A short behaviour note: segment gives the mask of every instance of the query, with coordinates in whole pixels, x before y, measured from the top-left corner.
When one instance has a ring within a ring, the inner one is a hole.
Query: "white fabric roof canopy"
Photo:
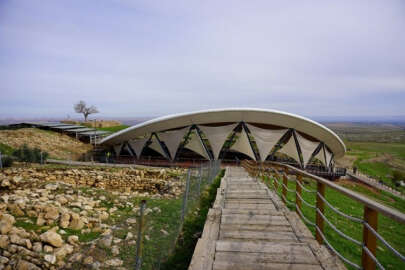
[[[270,153],[272,149],[286,132],[288,131],[288,129],[272,130],[264,129],[256,127],[250,124],[246,124],[249,130],[253,136],[257,145],[260,156],[262,161],[264,161]]]
[[[154,150],[162,155],[163,157],[168,158],[164,150],[157,139],[156,136],[153,136],[151,142],[151,143],[148,147]]]
[[[319,142],[314,142],[307,139],[302,136],[298,133],[296,133],[297,139],[302,153],[304,165],[304,167],[306,166],[309,160],[316,149],[319,145]]]
[[[235,123],[235,124],[228,125],[215,127],[205,126],[199,126],[199,127],[203,132],[208,139],[210,143],[214,156],[215,159],[218,159],[219,154],[226,140],[229,135],[237,125],[239,123]]]
[[[289,139],[287,143],[283,145],[279,152],[283,153],[297,161],[300,165],[301,163],[299,155],[293,134]]]
[[[251,124],[262,124],[275,126],[287,129],[291,128],[296,130],[301,133],[309,135],[317,141],[325,143],[337,159],[341,157],[345,154],[345,145],[335,133],[324,126],[309,119],[293,114],[273,110],[250,108],[231,108],[229,109],[222,109],[199,111],[195,112],[172,115],[151,120],[134,126],[115,133],[103,139],[100,144],[113,146],[133,139],[144,134],[155,132],[160,132],[171,129],[180,128],[193,125],[206,125],[216,123],[238,123],[242,121]]]
[[[137,157],[138,158],[139,158],[145,145],[145,144],[149,139],[149,137],[145,137],[147,138],[143,138],[136,140],[132,140],[128,141],[131,147],[134,151]]]
[[[195,129],[190,133],[190,137],[188,143],[184,147],[204,157],[208,160],[210,159],[209,156],[204,147],[202,144],[201,140],[198,135]]]
[[[189,129],[189,127],[184,127],[186,128],[179,129],[179,130],[163,132],[158,134],[160,140],[164,142],[166,145],[169,151],[172,160],[174,159],[177,152],[179,146]]]
[[[239,133],[237,133],[238,138],[237,138],[236,142],[229,148],[231,149],[239,152],[245,154],[250,157],[254,160],[256,160],[256,158],[249,141],[248,135],[246,133],[244,129],[241,129],[243,130]]]

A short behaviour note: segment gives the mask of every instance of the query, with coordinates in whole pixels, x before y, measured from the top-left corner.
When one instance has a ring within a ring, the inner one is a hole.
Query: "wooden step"
[[[286,232],[274,231],[274,232],[242,230],[221,230],[219,239],[226,240],[236,239],[243,240],[256,240],[275,241],[279,243],[282,242],[298,242],[297,238],[293,232]]]
[[[253,224],[251,225],[259,224],[272,226],[273,225],[286,226],[290,225],[286,218],[283,216],[258,215],[249,216],[247,215],[222,215],[221,219],[221,223],[224,224]]]
[[[271,215],[275,216],[284,215],[281,211],[276,211],[265,209],[228,209],[226,208],[222,210],[222,214],[226,215],[235,214],[257,215]]]
[[[256,262],[250,263],[236,263],[232,261],[224,261],[214,261],[212,270],[324,270],[320,265],[304,264],[296,264],[276,263],[254,263]],[[216,253],[216,257],[217,255],[219,253]],[[237,256],[239,255],[234,255]]]
[[[240,189],[238,190],[227,190],[226,194],[228,195],[226,196],[235,195],[264,195],[268,196],[268,194],[266,190],[262,189],[253,190],[247,189]]]
[[[226,193],[225,200],[225,202],[232,203],[241,203],[241,204],[245,203],[268,204],[273,204],[273,203],[269,197],[267,196],[264,198],[258,198],[260,199],[254,198],[229,198]]]
[[[293,231],[291,226],[289,225],[281,225],[255,224],[221,224],[220,226],[220,230],[235,230],[252,231],[256,231],[281,232],[291,232]]]
[[[230,209],[253,209],[270,210],[276,210],[274,204],[266,204],[248,203],[229,202],[225,202],[225,208]]]

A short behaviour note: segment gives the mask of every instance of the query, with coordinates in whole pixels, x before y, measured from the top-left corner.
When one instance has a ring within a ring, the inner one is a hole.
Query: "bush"
[[[41,151],[42,153],[42,160],[44,161],[48,158],[49,154],[46,152],[42,152],[40,149],[36,148],[31,148],[24,144],[23,146],[17,149],[13,152],[13,155],[17,160],[22,162],[39,163],[41,162]]]
[[[3,168],[10,167],[11,167],[13,163],[13,159],[11,157],[7,156],[2,156],[1,158],[2,166]]]
[[[174,253],[170,255],[166,262],[161,267],[161,269],[166,270],[172,269],[181,270],[187,270],[192,258],[198,239],[202,233],[208,212],[212,206],[216,198],[216,192],[220,185],[221,180],[224,175],[225,170],[221,170],[212,183],[202,195],[199,202],[198,213],[187,218],[184,222],[183,227],[175,248]]]
[[[399,186],[399,182],[401,181],[405,181],[405,173],[401,171],[397,170],[393,171],[393,172],[391,180],[393,185],[398,187]]]

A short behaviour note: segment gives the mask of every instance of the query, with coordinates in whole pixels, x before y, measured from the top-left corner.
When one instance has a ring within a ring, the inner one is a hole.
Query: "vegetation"
[[[10,146],[6,144],[2,143],[0,143],[0,151],[2,155],[11,155],[13,153],[14,149]]]
[[[31,148],[24,144],[23,146],[16,149],[12,154],[17,160],[23,162],[36,163],[40,163],[47,159],[49,155],[47,152],[43,152],[38,148]]]
[[[184,270],[188,269],[194,250],[196,244],[203,230],[207,215],[215,200],[217,189],[220,185],[220,182],[224,174],[224,170],[222,170],[218,176],[214,180],[212,184],[202,194],[197,211],[192,212],[184,221],[183,229],[180,235],[173,254],[168,258],[167,262],[163,264],[161,269],[175,269],[179,270],[184,269]]]
[[[2,166],[3,168],[10,167],[11,167],[14,161],[10,156],[2,156],[1,158]]]
[[[405,231],[403,225],[393,220],[382,215],[378,215],[378,232],[395,248],[401,253],[405,255],[405,245],[402,244],[405,240]],[[330,244],[346,258],[357,264],[361,264],[361,248],[355,244],[343,238],[337,233],[325,222],[325,235]],[[326,198],[330,204],[345,213],[359,218],[363,218],[363,205],[355,201],[332,189],[326,188]],[[348,182],[341,185],[369,197],[377,201],[397,209],[405,213],[405,201],[385,192],[375,192],[365,187]],[[362,224],[355,223],[335,213],[325,205],[325,216],[341,231],[355,239],[361,241],[362,239]],[[386,269],[399,269],[403,268],[403,263],[389,250],[380,242],[378,244],[377,257]],[[315,210],[302,203],[302,212],[310,221],[315,222]],[[304,200],[315,206],[316,199],[314,193],[310,193],[303,191],[302,196]],[[309,179],[304,179],[304,184],[307,189],[316,190],[316,183]],[[287,197],[289,201],[295,202],[295,194],[288,193]],[[295,182],[289,182],[288,187],[295,190]],[[313,226],[306,224],[314,235],[316,234]],[[265,178],[265,182],[272,188],[272,184],[270,184],[269,178]],[[291,210],[295,210],[295,207],[287,204]],[[277,193],[281,194],[281,188],[280,186]],[[349,269],[353,269],[350,266],[346,265]]]
[[[87,121],[88,115],[92,114],[99,113],[98,109],[94,106],[87,107],[86,102],[81,100],[76,104],[74,105],[74,109],[76,113],[80,113],[83,114],[85,123]]]
[[[397,183],[405,178],[403,176],[405,173],[405,144],[401,143],[386,143],[364,142],[346,142],[348,150],[347,155],[355,158],[353,165],[357,167],[361,172],[384,182],[384,183],[401,191],[405,191],[404,187],[398,187]]]
[[[126,125],[117,125],[119,126],[106,127],[100,128],[96,128],[99,130],[114,132],[117,132],[124,129],[130,127]]]

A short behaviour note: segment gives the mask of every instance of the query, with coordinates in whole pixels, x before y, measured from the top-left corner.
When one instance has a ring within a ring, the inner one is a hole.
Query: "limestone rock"
[[[113,237],[112,235],[107,235],[105,236],[100,239],[99,238],[98,244],[99,242],[99,246],[106,248],[107,248],[111,247],[112,243]]]
[[[84,224],[79,215],[75,213],[72,213],[71,216],[71,220],[69,226],[69,228],[76,230],[79,230],[83,228],[84,226]]]
[[[117,246],[112,246],[111,251],[114,256],[119,255],[120,254],[119,247]]]
[[[48,243],[55,247],[61,247],[63,244],[63,240],[61,236],[57,233],[53,231],[50,230],[40,235],[40,238],[42,242]]]
[[[6,249],[10,242],[9,237],[6,235],[0,235],[0,248],[5,249]]]
[[[20,270],[42,270],[34,264],[30,262],[23,260],[19,260],[17,264],[15,269]]]
[[[56,220],[59,216],[59,210],[55,207],[47,207],[45,211],[46,211],[46,213],[44,217],[46,219]]]
[[[56,249],[54,253],[54,254],[58,260],[61,260],[65,258],[65,257],[73,252],[73,246],[68,244],[65,244],[61,247]]]
[[[54,264],[56,263],[56,259],[57,259],[55,255],[53,254],[46,254],[44,257],[45,261],[50,262],[48,263]]]
[[[67,240],[69,244],[75,245],[75,244],[79,243],[79,237],[75,235],[70,235],[72,236],[69,236]]]
[[[61,228],[67,228],[69,226],[70,220],[70,214],[68,213],[62,213],[59,224]]]
[[[116,259],[112,259],[105,261],[105,264],[108,266],[114,266],[112,267],[121,266],[123,263],[123,261],[119,259],[115,258]]]
[[[3,214],[1,217],[0,222],[0,233],[3,234],[3,235],[8,233],[12,228],[14,223],[15,223],[15,218],[11,215],[7,214]]]

